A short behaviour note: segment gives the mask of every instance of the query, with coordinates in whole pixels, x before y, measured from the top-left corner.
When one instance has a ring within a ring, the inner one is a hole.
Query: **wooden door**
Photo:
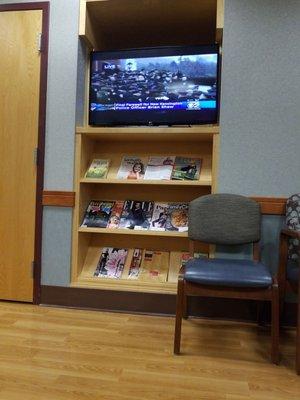
[[[40,70],[40,54],[38,46],[39,35],[42,31],[42,18],[43,14],[41,10],[27,10],[25,11],[6,11],[0,12],[0,299],[24,301],[32,302],[33,298],[33,274],[32,270],[35,251],[36,195],[37,168],[36,163],[36,150],[38,146]]]

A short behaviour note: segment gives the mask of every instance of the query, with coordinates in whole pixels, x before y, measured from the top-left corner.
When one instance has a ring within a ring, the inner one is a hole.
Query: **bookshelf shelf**
[[[102,234],[125,235],[132,235],[153,236],[174,237],[187,238],[187,232],[181,232],[163,231],[141,230],[119,229],[96,228],[83,227],[79,227],[77,232],[85,233],[83,232],[90,233]]]
[[[73,288],[74,287],[89,288],[107,290],[130,291],[136,292],[153,293],[175,294],[177,289],[177,284],[168,282],[159,283],[134,281],[120,279],[98,278],[79,276],[77,281],[72,283]]]
[[[183,125],[181,126],[157,126],[153,127],[145,126],[137,126],[115,127],[96,127],[87,125],[87,126],[76,127],[76,133],[84,134],[88,135],[91,134],[104,135],[121,134],[125,135],[132,134],[139,134],[145,137],[145,135],[152,135],[156,133],[160,134],[178,134],[189,133],[197,135],[206,134],[213,134],[219,132],[219,125],[210,125],[188,126]]]
[[[139,140],[143,142],[147,141],[160,142],[168,140],[177,141],[184,141],[188,140],[195,141],[204,141],[211,140],[214,134],[219,133],[219,126],[215,125],[204,125],[200,126],[196,126],[168,127],[164,126],[158,127],[141,127],[137,126],[127,127],[95,127],[89,126],[77,127],[76,133],[95,140],[115,141],[114,142],[124,139],[131,141]]]
[[[211,186],[212,182],[211,180],[184,181],[176,180],[169,180],[171,181],[165,180],[137,180],[105,179],[101,179],[81,178],[79,183],[90,184],[102,184],[107,185],[111,184],[126,185],[143,185],[176,186],[183,186],[187,187],[192,186]]]

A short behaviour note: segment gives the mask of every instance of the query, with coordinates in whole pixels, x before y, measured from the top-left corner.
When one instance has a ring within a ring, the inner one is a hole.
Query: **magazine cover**
[[[172,251],[170,254],[170,267],[168,275],[168,282],[173,282],[177,283],[178,279],[178,274],[181,267],[181,266],[186,264],[186,263],[190,258],[190,253],[188,252],[176,251]]]
[[[117,178],[120,179],[143,179],[144,177],[145,171],[147,164],[147,157],[142,157],[142,158],[135,156],[124,156],[117,174]]]
[[[124,249],[107,247],[103,249],[99,259],[94,275],[96,277],[101,277],[114,278],[118,279],[121,277],[125,264],[128,251],[127,249]]]
[[[108,223],[109,218],[114,204],[114,202],[104,201],[98,201],[92,200],[89,204],[85,213],[83,221],[81,227],[91,227],[106,228]]]
[[[144,250],[144,253],[142,261],[139,279],[143,281],[151,281],[164,282],[167,280],[167,276],[169,267],[169,252],[163,251],[158,251]]]
[[[165,225],[165,229],[168,231],[174,231],[183,232],[188,230],[188,203],[170,203],[168,207],[168,213],[167,220]]]
[[[165,227],[168,215],[168,203],[166,203],[154,202],[153,212],[150,224],[150,230],[152,230],[165,231]]]
[[[93,160],[88,169],[85,176],[87,178],[92,178],[105,179],[107,176],[108,171],[109,167],[109,160],[99,159],[93,159]]]
[[[124,204],[124,201],[115,201],[115,203],[112,209],[107,228],[114,229],[119,227],[120,220]]]
[[[196,158],[192,158],[176,157],[175,162],[175,163],[172,174],[172,180],[198,180],[200,175],[201,161],[203,160]]]
[[[191,257],[189,252],[180,252],[172,251],[170,254],[170,267],[168,275],[168,282],[177,282],[178,280],[178,274],[181,267],[181,266],[185,266],[187,262]],[[208,254],[207,253],[203,253],[197,252],[198,253],[194,253],[194,258],[208,258]]]
[[[133,254],[130,265],[128,275],[128,279],[138,279],[140,271],[142,260],[143,250],[141,249],[134,249]]]
[[[138,230],[145,230],[149,229],[152,215],[153,207],[153,202],[149,201],[142,201],[126,200],[123,209],[120,221],[119,228],[125,228]]]
[[[148,163],[145,174],[144,179],[147,180],[170,180],[174,165],[175,160],[175,156],[169,156],[165,157],[150,157]]]

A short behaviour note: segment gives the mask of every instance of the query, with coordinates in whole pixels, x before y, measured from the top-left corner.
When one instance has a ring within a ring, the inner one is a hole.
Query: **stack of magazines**
[[[92,200],[87,207],[81,227],[93,227],[114,229],[117,228],[140,230],[173,231],[184,232],[188,230],[188,203],[166,203],[147,201],[132,200],[120,201],[106,201]]]
[[[176,282],[178,278],[178,274],[180,267],[186,263],[191,258],[188,252],[173,252],[153,250],[134,248],[136,249],[127,249],[110,247],[106,247],[99,250],[99,260],[94,273],[94,277],[119,279],[123,279],[158,282]],[[208,255],[204,253],[195,253],[193,257],[207,257]]]
[[[193,158],[177,156],[152,156],[148,157],[130,156],[124,156],[121,162],[121,164],[117,173],[117,179],[146,180],[199,180],[201,166],[202,160],[198,158]],[[110,160],[106,159],[93,159],[85,175],[86,178],[99,179],[105,179],[107,176],[110,164]]]

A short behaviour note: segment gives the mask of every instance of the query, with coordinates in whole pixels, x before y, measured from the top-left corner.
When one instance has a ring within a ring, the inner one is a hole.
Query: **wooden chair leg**
[[[286,295],[285,282],[281,284],[280,285],[280,280],[279,282],[279,304],[280,320],[280,324],[281,326],[284,315],[284,311],[285,299]]]
[[[183,318],[186,319],[188,318],[188,296],[184,295],[183,298]]]
[[[296,345],[296,371],[299,376],[300,374],[300,292],[299,290],[298,297],[298,309],[297,324],[297,328]]]
[[[184,311],[184,296],[185,298],[184,289],[184,280],[179,278],[178,283],[177,293],[176,308],[176,317],[175,326],[174,347],[174,354],[180,354],[181,331],[182,319]]]
[[[279,316],[280,312],[279,301],[279,294],[278,285],[276,282],[272,287],[272,311],[271,332],[271,338],[272,342],[271,349],[271,359],[274,364],[279,364]]]

